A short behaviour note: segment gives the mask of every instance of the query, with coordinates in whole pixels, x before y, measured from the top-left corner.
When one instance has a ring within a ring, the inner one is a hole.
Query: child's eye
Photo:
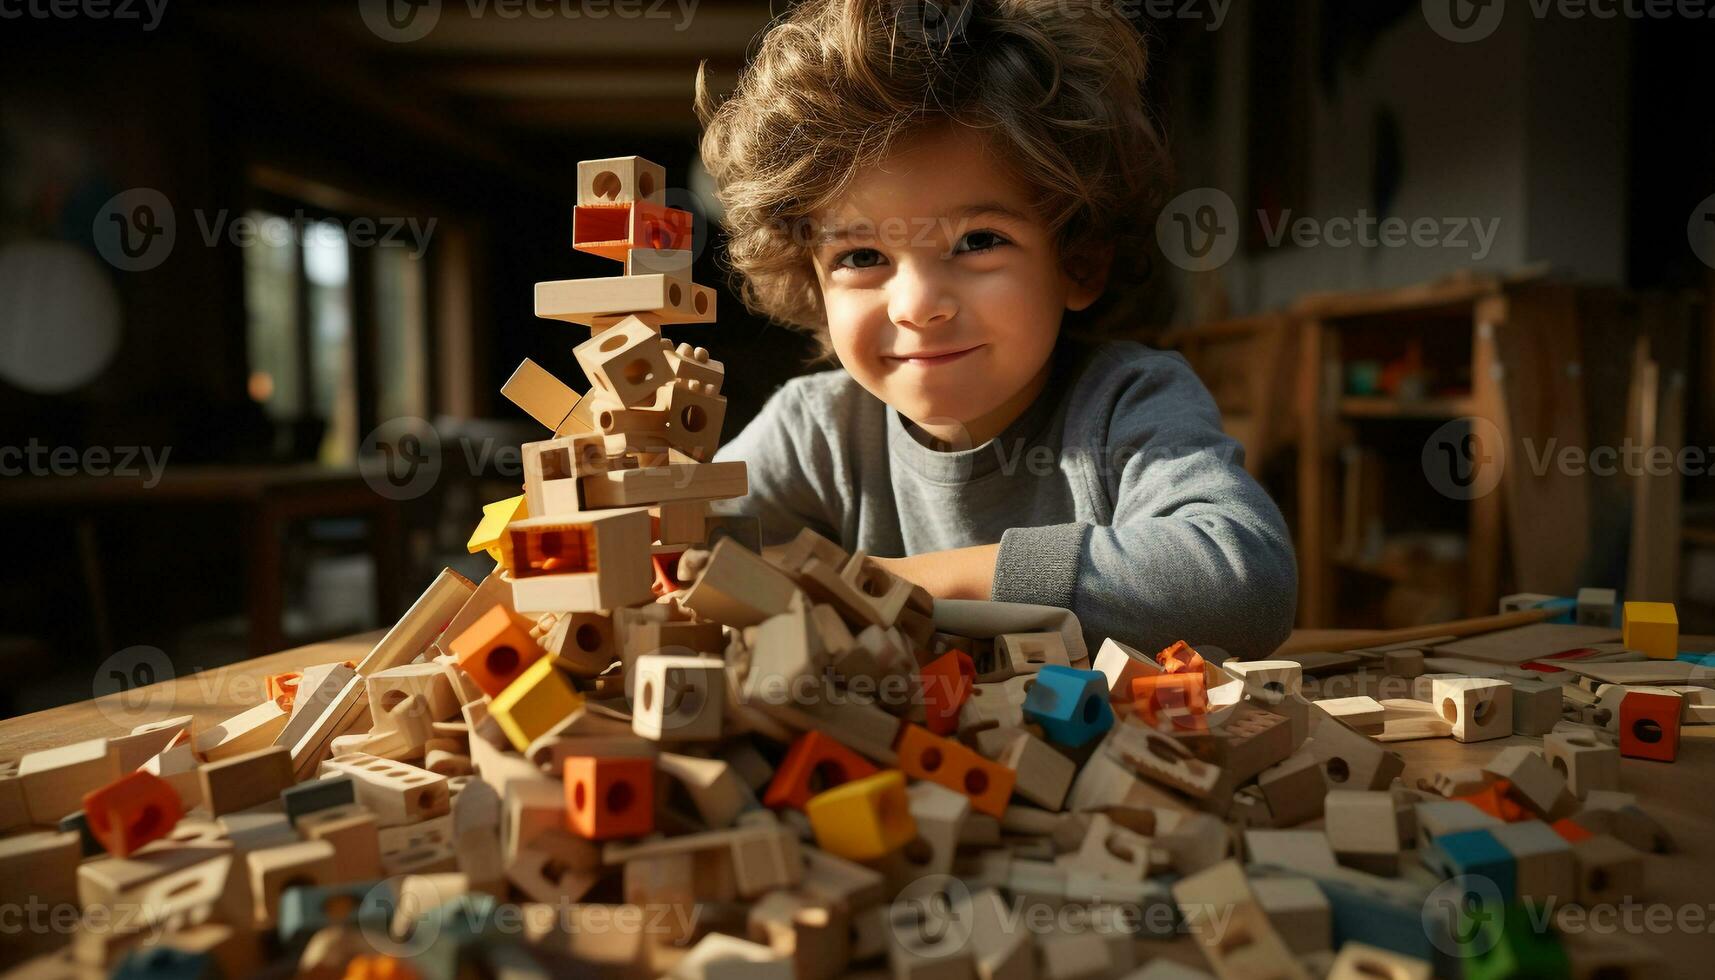
[[[986,230],[980,230],[967,233],[961,238],[954,250],[954,254],[962,254],[981,253],[1002,245],[1011,244],[1008,240],[997,232]]]
[[[833,264],[833,268],[847,268],[860,269],[871,268],[881,263],[884,258],[877,250],[869,248],[860,248],[846,251],[835,257]]]

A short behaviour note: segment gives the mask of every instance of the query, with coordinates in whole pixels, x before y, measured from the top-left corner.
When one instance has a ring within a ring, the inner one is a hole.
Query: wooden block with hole
[[[1543,737],[1543,752],[1550,765],[1565,778],[1568,788],[1575,797],[1582,800],[1592,791],[1619,791],[1620,752],[1617,747],[1597,738],[1594,734],[1582,732],[1563,733],[1549,733]]]
[[[724,384],[725,372],[723,363],[712,359],[709,351],[705,348],[684,343],[675,346],[664,337],[662,343],[664,356],[675,379],[699,381],[710,394],[720,394]]]
[[[1017,774],[1014,793],[1049,810],[1059,810],[1064,803],[1077,769],[1073,761],[1039,738],[1025,731],[1017,731],[996,759],[998,763],[1013,770]]]
[[[1384,748],[1370,738],[1340,725],[1324,725],[1308,743],[1311,751],[1321,765],[1330,789],[1384,789],[1403,772],[1404,762],[1401,756]]]
[[[1673,763],[1677,757],[1681,735],[1681,722],[1684,698],[1680,693],[1657,687],[1633,687],[1626,690],[1620,703],[1617,724],[1620,754],[1625,757]]]
[[[572,612],[560,617],[542,642],[543,648],[558,668],[578,677],[593,677],[603,672],[619,654],[615,639],[615,625],[613,617],[604,612]]]
[[[508,525],[529,516],[563,516],[585,510],[579,495],[579,477],[605,472],[611,467],[603,438],[599,433],[587,432],[528,443],[521,446],[525,489],[524,499],[526,514],[513,515],[508,521]],[[495,536],[496,546],[505,533],[503,527]]]
[[[716,295],[713,289],[676,277],[657,274],[543,282],[535,286],[535,310],[538,317],[590,326],[605,318],[628,318],[641,313],[651,314],[662,324],[714,323],[716,316]]]
[[[1512,697],[1509,683],[1501,679],[1466,677],[1436,678],[1431,684],[1431,701],[1453,727],[1453,736],[1456,741],[1471,742],[1510,736],[1513,732]]]
[[[592,384],[592,391],[613,399],[620,408],[648,408],[655,402],[658,390],[672,379],[660,342],[659,331],[634,317],[627,317],[605,331],[576,346],[572,352]]]
[[[1027,633],[1002,634],[993,638],[993,670],[986,675],[979,670],[978,679],[984,681],[1002,681],[1011,677],[1039,672],[1042,666],[1050,664],[1071,667],[1063,635],[1058,632]]]
[[[513,523],[501,539],[503,563],[512,585],[513,608],[522,614],[606,611],[651,600],[654,575],[649,559],[651,527],[648,511],[642,507],[588,512],[568,517],[535,517]]]
[[[693,379],[676,379],[667,388],[665,411],[667,424],[665,438],[667,444],[699,462],[710,462],[718,448],[727,404],[726,399],[700,381]]]
[[[984,758],[962,744],[937,736],[915,725],[907,724],[902,727],[897,746],[900,768],[913,778],[932,781],[970,798],[974,809],[998,818],[1004,813],[1016,779],[1013,770]]]
[[[1341,947],[1325,980],[1430,980],[1433,975],[1431,964],[1419,959],[1349,939]]]
[[[581,161],[577,165],[577,204],[585,206],[609,206],[642,202],[665,205],[666,169],[639,156],[623,157]]]
[[[1177,881],[1171,891],[1216,975],[1225,978],[1270,976],[1284,980],[1309,980],[1309,975],[1291,953],[1253,894],[1237,861],[1227,860]],[[1226,915],[1225,928],[1218,928],[1212,916]]]
[[[322,764],[322,772],[348,775],[353,778],[358,802],[376,814],[378,827],[400,826],[447,814],[451,809],[446,778],[415,766],[383,759],[363,753],[350,753],[331,758]]]
[[[698,657],[659,655],[646,655],[638,658],[634,667],[637,679],[632,719],[633,732],[655,741],[701,741],[718,739],[721,733],[726,681],[723,661]]]
[[[577,250],[624,262],[632,249],[685,250],[691,248],[694,219],[690,212],[649,201],[638,201],[628,203],[573,206],[573,247]]]
[[[339,857],[339,871],[343,880],[361,881],[382,877],[377,819],[372,812],[357,803],[306,813],[296,822],[297,831],[306,841],[325,841],[334,847]]]
[[[1529,746],[1509,746],[1496,753],[1483,767],[1483,771],[1511,783],[1513,795],[1522,800],[1542,819],[1552,821],[1568,815],[1577,808],[1577,801],[1568,787],[1565,775],[1556,770],[1537,750]]]
[[[324,840],[309,840],[282,846],[253,851],[245,856],[254,904],[254,921],[259,928],[270,929],[274,926],[281,896],[288,888],[304,886],[324,886],[339,883],[337,857],[333,844]]]
[[[442,665],[433,663],[421,663],[389,668],[365,678],[369,702],[376,714],[375,727],[383,730],[394,724],[387,719],[393,708],[414,695],[423,696],[428,718],[433,721],[445,720],[458,714],[460,704],[453,691],[450,678]]]
[[[654,763],[652,758],[574,757],[566,758],[563,765],[564,799],[567,829],[585,839],[604,840],[620,837],[641,837],[654,829]]]

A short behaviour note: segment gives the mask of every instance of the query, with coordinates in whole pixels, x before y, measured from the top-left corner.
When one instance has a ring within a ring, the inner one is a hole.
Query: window
[[[351,219],[266,195],[266,205],[245,212],[250,234],[243,246],[247,314],[248,394],[288,431],[313,433],[313,445],[295,445],[296,455],[334,466],[354,464],[364,434],[392,417],[428,415],[430,356],[426,298],[429,284],[423,250],[380,235],[359,235],[377,219]]]

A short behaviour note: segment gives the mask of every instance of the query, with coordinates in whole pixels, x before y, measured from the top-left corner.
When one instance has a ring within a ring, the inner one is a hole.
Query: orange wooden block
[[[693,217],[690,212],[647,202],[616,205],[574,206],[574,249],[624,262],[632,248],[659,250],[687,250],[692,247]]]
[[[802,810],[809,799],[820,792],[875,773],[880,770],[867,760],[834,739],[819,732],[810,731],[796,739],[778,768],[764,795],[763,803],[770,807],[786,807]]]
[[[146,770],[137,770],[83,796],[83,809],[91,833],[114,857],[125,857],[144,845],[169,833],[184,814],[181,800],[169,782]]]
[[[931,781],[968,796],[974,809],[998,818],[1004,814],[1017,774],[1011,769],[985,758],[964,745],[938,736],[919,726],[904,723],[896,748],[900,768],[913,778]]]
[[[1675,694],[1631,690],[1626,693],[1620,703],[1618,727],[1620,754],[1625,757],[1668,762],[1675,761],[1680,738],[1682,696]]]
[[[925,704],[926,726],[936,734],[945,736],[957,733],[960,710],[970,695],[975,679],[974,661],[968,653],[952,650],[922,666],[919,673],[921,689]]]
[[[285,698],[284,706],[289,708],[292,704],[302,677],[302,671],[291,671],[266,676],[265,681],[265,687],[267,699],[277,701],[281,698]]]
[[[512,615],[504,606],[496,605],[481,616],[449,644],[460,668],[468,674],[479,689],[491,697],[497,696],[531,664],[541,657],[544,651],[514,619]]]
[[[1154,674],[1137,677],[1132,680],[1131,689],[1132,700],[1138,713],[1149,726],[1159,730],[1174,729],[1184,731],[1206,729],[1207,697],[1206,676],[1202,669],[1191,672]]]
[[[393,957],[378,954],[354,956],[347,964],[343,976],[343,980],[417,980],[421,976],[406,963]]]
[[[1534,814],[1513,796],[1511,783],[1503,779],[1496,779],[1478,792],[1452,798],[1467,802],[1488,814],[1509,823],[1535,818]]]
[[[654,760],[650,757],[616,757],[573,756],[565,759],[563,771],[568,830],[588,839],[644,836],[654,828]]]
[[[1196,673],[1200,674],[1204,672],[1204,659],[1184,641],[1179,641],[1157,654],[1156,660],[1167,674]]]
[[[654,581],[652,585],[652,592],[657,598],[684,589],[684,584],[677,579],[676,570],[684,551],[653,554],[651,558],[654,572]]]
[[[1569,843],[1576,843],[1594,837],[1594,833],[1568,816],[1552,823],[1550,828]]]

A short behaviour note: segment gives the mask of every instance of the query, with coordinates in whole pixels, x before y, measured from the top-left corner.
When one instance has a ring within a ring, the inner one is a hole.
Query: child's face
[[[823,236],[814,243],[812,258],[820,284],[833,346],[842,364],[862,386],[939,439],[976,446],[987,441],[1023,412],[1041,389],[1064,310],[1085,308],[1100,295],[1103,276],[1069,276],[1049,229],[1032,211],[1027,191],[996,163],[985,140],[968,127],[948,124],[902,144],[879,167],[859,173],[844,200],[821,216]]]

